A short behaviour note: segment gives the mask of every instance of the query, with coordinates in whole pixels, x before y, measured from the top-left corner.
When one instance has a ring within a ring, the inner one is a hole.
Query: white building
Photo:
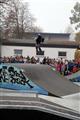
[[[74,55],[75,51],[78,46],[75,41],[73,41],[69,40],[69,38],[70,34],[56,33],[57,34],[53,33],[41,33],[42,35],[45,39],[44,43],[42,44],[42,48],[44,51],[44,56],[52,58],[60,58],[58,57],[64,58],[70,60],[74,59]],[[23,39],[11,39],[3,41],[1,51],[1,55],[2,57],[6,56],[11,57],[9,56],[21,55],[25,57],[28,56],[32,57],[33,56],[37,57],[36,56],[35,42],[35,38],[37,35],[37,33],[27,33],[25,38]]]

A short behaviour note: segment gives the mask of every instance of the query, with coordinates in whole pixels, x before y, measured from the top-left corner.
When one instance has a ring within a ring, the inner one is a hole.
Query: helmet
[[[41,36],[41,34],[38,34],[38,36]]]

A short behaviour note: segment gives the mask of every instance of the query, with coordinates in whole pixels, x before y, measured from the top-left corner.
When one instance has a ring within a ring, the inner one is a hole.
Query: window
[[[58,53],[58,57],[66,57],[66,52],[62,51],[59,51]]]
[[[17,56],[21,56],[22,54],[22,50],[20,49],[14,49],[14,55]]]

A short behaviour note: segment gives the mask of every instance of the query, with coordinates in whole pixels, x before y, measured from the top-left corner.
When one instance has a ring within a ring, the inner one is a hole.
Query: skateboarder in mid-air
[[[42,52],[41,45],[42,42],[44,42],[44,39],[39,33],[38,36],[36,40],[36,53],[41,52]]]

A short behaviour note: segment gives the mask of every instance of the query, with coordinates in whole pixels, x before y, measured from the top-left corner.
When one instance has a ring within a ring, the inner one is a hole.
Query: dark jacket
[[[38,36],[36,40],[36,44],[40,44],[42,41],[42,36]]]

